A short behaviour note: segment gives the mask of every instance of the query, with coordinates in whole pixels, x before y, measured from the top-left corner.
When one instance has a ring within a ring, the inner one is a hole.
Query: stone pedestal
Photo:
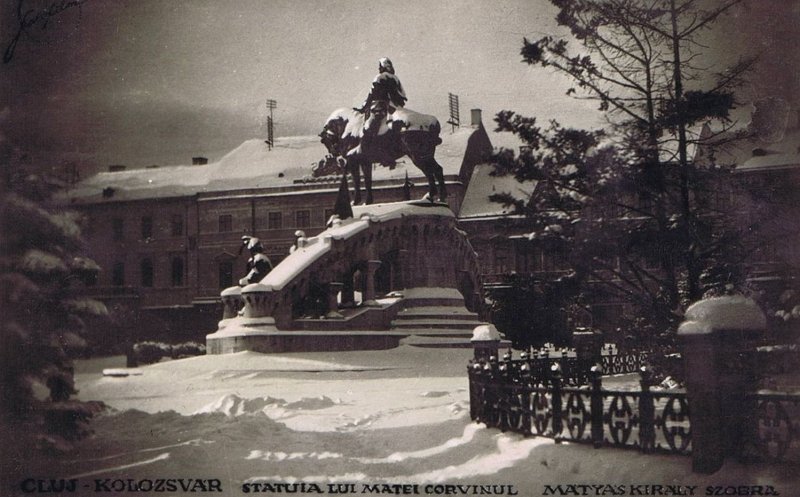
[[[223,320],[230,319],[236,317],[243,306],[243,300],[241,294],[241,287],[235,286],[224,289],[220,294],[223,305]]]
[[[338,312],[338,295],[344,286],[343,283],[335,282],[331,282],[327,284],[328,296],[328,311],[325,317],[329,319],[342,319],[343,315]]]
[[[243,316],[249,318],[265,317],[271,315],[271,302],[273,295],[271,288],[259,283],[246,285],[241,291],[241,296],[244,301]]]
[[[692,470],[701,473],[713,473],[719,469],[727,456],[743,456],[752,443],[755,426],[755,414],[752,407],[745,399],[745,395],[755,389],[754,355],[756,350],[751,344],[755,337],[765,332],[766,322],[764,314],[752,300],[740,296],[711,298],[695,303],[687,309],[686,320],[677,331],[682,342],[688,400],[691,412],[692,448]]]

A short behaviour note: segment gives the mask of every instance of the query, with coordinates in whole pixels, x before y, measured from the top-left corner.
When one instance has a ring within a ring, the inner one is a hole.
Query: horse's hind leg
[[[429,187],[429,191],[427,195],[426,194],[427,199],[431,202],[435,202],[436,194],[436,179],[433,173],[427,168],[425,168],[424,171]]]
[[[424,166],[423,170],[429,182],[430,196],[430,201],[435,202],[437,191],[437,182],[438,184],[438,200],[443,203],[447,203],[447,194],[443,172],[443,169],[432,154],[424,160],[423,166]]]

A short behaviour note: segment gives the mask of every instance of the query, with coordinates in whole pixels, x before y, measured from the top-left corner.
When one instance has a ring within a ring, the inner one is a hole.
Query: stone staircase
[[[428,347],[471,347],[470,341],[475,327],[484,323],[477,314],[466,309],[463,298],[457,290],[445,288],[421,288],[404,290],[403,308],[391,322],[390,327],[392,331],[407,333],[409,336],[400,342],[409,345]]]

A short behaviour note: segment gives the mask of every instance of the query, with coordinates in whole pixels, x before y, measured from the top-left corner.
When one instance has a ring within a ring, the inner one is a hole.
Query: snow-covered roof
[[[520,200],[525,200],[531,195],[536,185],[535,181],[520,183],[512,175],[498,176],[492,176],[493,166],[489,164],[480,164],[475,167],[460,209],[459,219],[492,216],[500,216],[509,214],[511,207],[507,207],[502,204],[489,200],[490,196],[494,194],[507,193]]]
[[[249,139],[216,162],[202,165],[183,165],[99,173],[79,183],[66,194],[69,200],[85,202],[114,201],[186,196],[204,192],[283,187],[294,185],[296,181],[310,178],[312,167],[325,157],[327,151],[316,136],[278,137],[272,151],[262,139]],[[447,127],[441,132],[442,144],[437,147],[435,157],[443,168],[445,175],[459,175],[470,135],[476,130],[465,126],[452,132]],[[397,162],[397,168],[391,169],[381,166],[374,166],[373,180],[403,180],[407,173],[409,178],[424,178],[423,173],[405,156]],[[112,195],[103,198],[104,189]]]
[[[714,149],[714,156],[715,162],[721,165],[735,166],[736,172],[763,171],[767,170],[800,168],[800,129],[796,128],[787,131],[779,141],[765,141],[756,136],[734,140],[728,133],[714,138],[709,143]]]
[[[492,176],[493,166],[488,163],[476,165],[474,169],[462,202],[459,214],[459,219],[470,218],[481,218],[508,215],[509,209],[500,204],[489,200],[491,194],[508,193],[520,200],[527,199],[535,188],[536,182],[519,183],[512,175],[500,176]],[[517,154],[523,143],[517,136],[509,132],[487,132],[495,152],[499,152],[500,149],[511,149]]]

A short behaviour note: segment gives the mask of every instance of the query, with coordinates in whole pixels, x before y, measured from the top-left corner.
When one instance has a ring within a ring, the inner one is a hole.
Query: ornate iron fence
[[[604,373],[609,375],[616,374],[636,373],[644,366],[650,353],[645,351],[632,351],[622,354],[610,354],[601,356],[601,363]]]
[[[507,355],[506,360],[471,363],[468,369],[471,419],[501,430],[516,432],[526,436],[540,436],[552,438],[558,443],[564,440],[601,446],[636,448],[646,453],[653,452],[688,454],[692,451],[691,407],[685,391],[653,389],[648,367],[639,367],[639,388],[603,390],[603,370],[599,365],[585,370],[582,363],[574,358],[511,360]],[[800,394],[762,392],[745,394],[741,410],[754,412],[750,427],[743,426],[741,430],[752,434],[755,454],[739,453],[740,458],[773,462],[782,461],[800,462]]]
[[[507,378],[519,382],[523,377],[528,379],[533,378],[541,382],[549,381],[552,369],[557,363],[560,372],[562,383],[571,386],[579,386],[589,384],[591,377],[590,370],[599,363],[603,375],[627,374],[636,373],[646,366],[650,352],[644,351],[633,351],[620,354],[615,351],[604,350],[598,358],[579,357],[572,349],[561,350],[537,352],[533,351],[522,352],[519,359],[511,359],[510,351],[506,353],[498,365],[498,373]]]
[[[558,362],[553,362],[547,375],[526,366],[529,360],[473,363],[469,369],[471,410],[472,419],[503,431],[513,431],[528,436],[544,436],[560,441],[565,440],[602,446],[634,447],[646,452],[658,451],[685,454],[691,452],[691,428],[689,406],[685,392],[651,390],[650,372],[645,368],[641,370],[640,391],[602,390],[602,369],[596,366],[586,373],[590,380],[582,386],[565,386],[563,371]]]
[[[797,441],[800,430],[797,420],[800,415],[800,394],[755,393],[747,396],[746,399],[755,403],[756,430],[754,434],[756,438],[756,448],[760,457],[768,461],[778,461],[785,460],[800,461],[800,445]]]

